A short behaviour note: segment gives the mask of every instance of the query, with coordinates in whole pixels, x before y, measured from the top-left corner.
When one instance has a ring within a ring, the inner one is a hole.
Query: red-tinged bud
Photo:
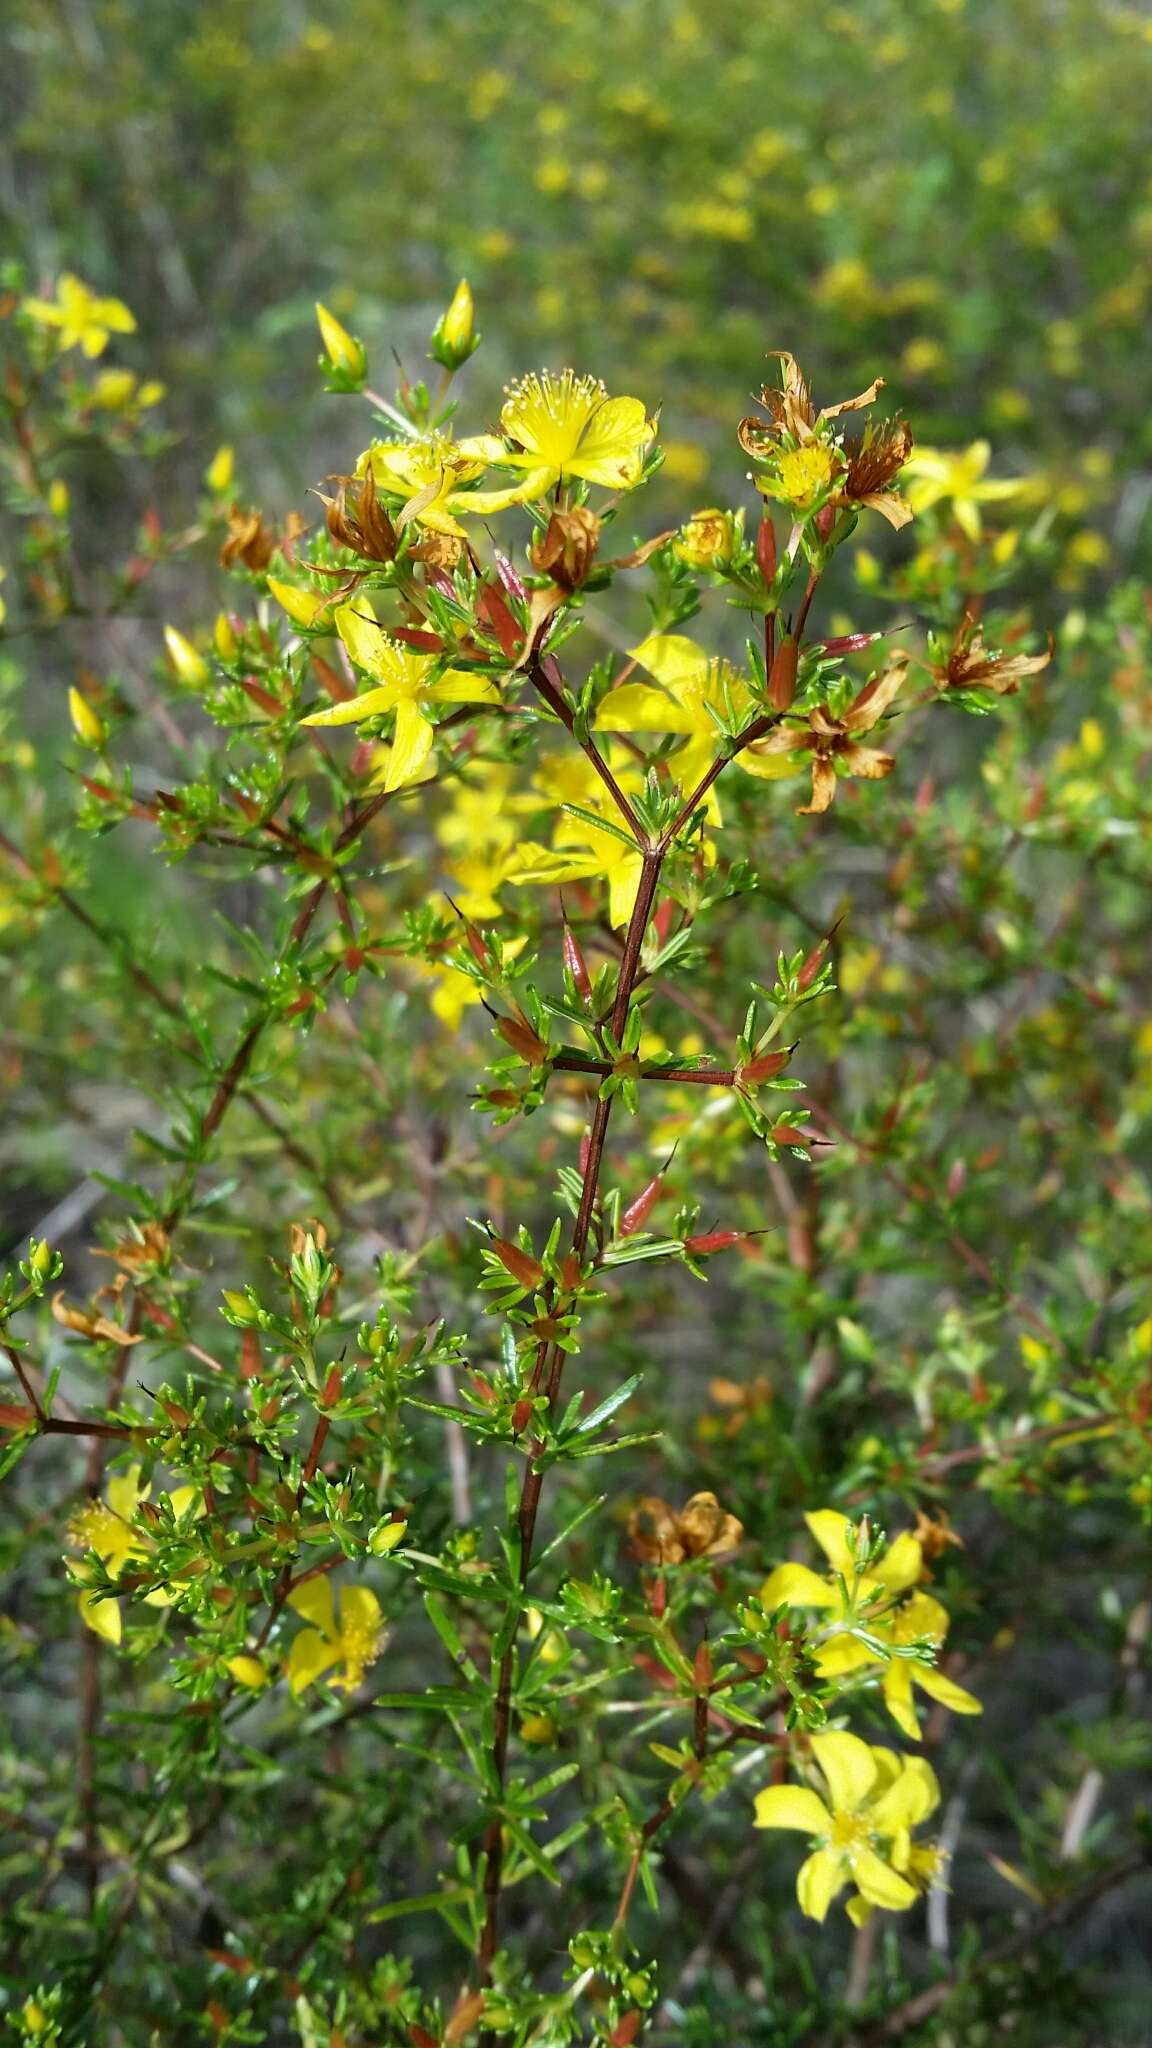
[[[645,1586],[645,1596],[649,1610],[656,1619],[661,1619],[667,1610],[668,1598],[667,1580],[661,1577],[653,1581],[647,1582]]]
[[[529,600],[527,589],[519,573],[512,562],[503,554],[496,550],[495,559],[498,575],[506,591],[520,602],[527,604]]]
[[[375,742],[368,740],[358,743],[354,748],[350,764],[352,776],[359,778],[371,772],[376,746]]]
[[[490,631],[507,659],[514,660],[518,655],[523,644],[524,634],[499,589],[490,583],[482,589],[477,606],[477,616]]]
[[[189,1412],[180,1404],[174,1401],[164,1400],[159,1403],[173,1427],[180,1430],[185,1429],[190,1425],[192,1418]]]
[[[815,644],[825,655],[840,655],[862,651],[883,636],[878,632],[855,632],[821,640]]]
[[[921,780],[917,788],[914,801],[914,807],[917,815],[922,816],[928,812],[934,800],[936,783],[934,778],[930,775],[925,775]]]
[[[253,800],[240,791],[232,790],[230,794],[232,801],[249,823],[257,822],[261,814],[261,807]]]
[[[775,1143],[807,1148],[812,1142],[813,1134],[798,1127],[788,1126],[779,1126],[772,1131],[772,1137]]]
[[[124,570],[124,583],[129,590],[137,588],[148,576],[151,566],[146,559],[138,555],[134,555],[129,558]]]
[[[78,779],[89,794],[101,801],[117,801],[117,793],[113,788],[101,781],[82,775]]]
[[[345,970],[350,973],[358,973],[362,966],[365,958],[365,949],[358,945],[351,945],[345,949],[344,962]]]
[[[578,1291],[582,1283],[581,1263],[577,1255],[571,1252],[565,1255],[560,1267],[560,1282],[566,1292],[573,1293]]]
[[[278,1416],[281,1404],[279,1397],[272,1397],[262,1405],[259,1411],[260,1420],[265,1424],[271,1424]]]
[[[440,2048],[440,2044],[423,2026],[413,2023],[409,2028],[409,2041],[412,2048]]]
[[[834,505],[828,504],[819,511],[814,522],[815,528],[820,540],[826,542],[832,533],[836,521],[837,511]]]
[[[802,992],[808,989],[816,979],[829,947],[837,934],[843,921],[842,917],[837,919],[831,930],[811,951],[802,964],[797,980],[797,988]]]
[[[493,1236],[491,1243],[493,1251],[509,1273],[524,1287],[533,1288],[539,1285],[544,1276],[544,1269],[538,1260],[507,1240]]]
[[[610,2048],[632,2048],[638,2037],[643,2020],[643,2013],[638,2009],[634,2008],[624,2015],[609,2037]]]
[[[305,990],[295,1001],[286,1008],[284,1014],[290,1016],[308,1011],[315,1006],[316,999],[315,992],[311,990]]]
[[[547,1057],[548,1047],[532,1029],[525,1019],[520,1017],[516,1019],[500,1018],[496,1019],[496,1031],[513,1050],[532,1066],[540,1065]]]
[[[260,1344],[255,1331],[251,1329],[245,1329],[242,1334],[240,1363],[242,1376],[246,1381],[255,1378],[261,1369],[262,1359]]]
[[[486,1405],[491,1406],[495,1405],[497,1397],[496,1392],[491,1382],[484,1374],[477,1372],[469,1372],[469,1382],[476,1397]]]
[[[664,1177],[662,1173],[652,1179],[635,1199],[623,1210],[620,1221],[620,1237],[625,1238],[640,1230],[645,1223],[663,1187]]]
[[[524,1398],[516,1403],[512,1412],[511,1422],[514,1433],[518,1434],[526,1428],[533,1414],[533,1404],[530,1399]]]
[[[667,939],[676,908],[674,901],[671,897],[665,897],[658,906],[652,918],[653,929],[659,944],[663,945]]]
[[[798,643],[794,635],[788,635],[781,642],[775,654],[768,679],[767,700],[770,709],[777,712],[785,711],[792,702],[795,692],[799,655]]]
[[[354,697],[356,692],[345,676],[324,658],[313,651],[311,657],[311,664],[320,684],[333,703],[347,701]]]
[[[777,566],[777,546],[774,525],[766,512],[761,520],[756,539],[756,555],[757,565],[765,582],[771,584],[775,577]]]
[[[341,1398],[343,1385],[343,1376],[339,1365],[334,1363],[328,1371],[321,1397],[321,1405],[325,1410],[335,1406]]]
[[[163,524],[155,507],[148,507],[143,516],[142,525],[148,538],[153,542],[159,542],[163,536]]]
[[[36,1420],[34,1413],[30,1408],[17,1404],[0,1403],[0,1429],[7,1429],[15,1431],[21,1431]]]
[[[963,1189],[967,1178],[967,1165],[963,1159],[958,1159],[953,1162],[948,1174],[946,1184],[946,1191],[948,1199],[955,1199]]]
[[[271,716],[280,716],[284,708],[277,698],[258,684],[250,677],[239,678],[240,686],[252,702]]]
[[[506,1107],[513,1108],[517,1106],[521,1099],[519,1094],[514,1090],[510,1089],[488,1090],[483,1100],[489,1105],[496,1107]]]
[[[714,1676],[714,1668],[709,1643],[705,1640],[699,1644],[694,1657],[693,1670],[694,1682],[698,1690],[703,1690],[712,1684]]]
[[[706,1255],[727,1249],[743,1240],[749,1233],[738,1230],[722,1230],[690,1236],[683,1241],[685,1251],[691,1256]]]
[[[563,959],[565,968],[570,975],[579,994],[584,1002],[592,999],[592,985],[585,959],[574,933],[566,921],[563,927]]]
[[[745,1063],[739,1070],[739,1079],[755,1083],[771,1078],[786,1067],[792,1055],[793,1048],[786,1048],[777,1052],[763,1054]]]
[[[492,966],[490,949],[480,930],[468,919],[463,920],[466,939],[473,958],[480,967],[486,971]]]
[[[391,637],[418,651],[438,653],[446,652],[445,643],[439,635],[415,628],[399,627],[389,628]]]

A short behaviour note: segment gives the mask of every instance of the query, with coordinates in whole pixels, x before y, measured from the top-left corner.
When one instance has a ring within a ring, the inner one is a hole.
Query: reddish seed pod
[[[526,1427],[533,1413],[533,1404],[531,1400],[525,1398],[518,1401],[514,1407],[511,1418],[513,1431],[518,1434]]]
[[[770,584],[774,580],[777,566],[777,547],[774,526],[766,511],[761,519],[756,541],[756,555],[757,565],[765,582]]]
[[[321,1398],[321,1406],[326,1409],[332,1408],[341,1398],[343,1383],[341,1368],[334,1363],[328,1370]]]
[[[531,1065],[539,1065],[547,1056],[547,1047],[523,1018],[516,1019],[498,1018],[496,1024],[497,1032],[513,1050]]]
[[[487,970],[491,963],[488,945],[479,929],[470,920],[464,919],[464,925],[466,940],[474,959],[481,968]]]
[[[586,1002],[592,999],[592,984],[584,957],[578,942],[566,920],[563,927],[563,962],[581,998]]]
[[[749,1233],[738,1230],[722,1230],[694,1235],[684,1240],[684,1249],[691,1255],[705,1255],[729,1248],[744,1239]]]
[[[740,1078],[752,1082],[759,1082],[769,1078],[782,1071],[791,1058],[792,1048],[787,1048],[770,1054],[764,1054],[744,1064],[740,1071]]]
[[[699,1644],[694,1657],[693,1674],[696,1687],[702,1689],[712,1684],[714,1675],[713,1662],[709,1645],[706,1640]]]
[[[620,1221],[620,1237],[628,1237],[643,1227],[662,1189],[664,1176],[660,1174],[653,1178],[635,1199],[622,1213]]]
[[[781,642],[774,657],[768,680],[767,703],[773,711],[782,712],[790,706],[794,697],[797,677],[799,654],[798,643],[794,635],[788,635]]]
[[[543,1268],[539,1261],[515,1245],[500,1237],[493,1237],[491,1241],[493,1250],[508,1272],[522,1285],[529,1288],[538,1286],[543,1277]]]

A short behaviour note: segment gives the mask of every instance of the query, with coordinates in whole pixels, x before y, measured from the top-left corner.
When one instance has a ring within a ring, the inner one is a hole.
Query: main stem
[[[611,1021],[617,1042],[622,1034],[639,971],[643,942],[658,886],[664,853],[650,848],[644,854],[639,889],[626,934]],[[503,1865],[503,1822],[497,1807],[485,1835],[485,1920],[478,1954],[483,1979],[487,1983],[498,1944]],[[597,1100],[588,1141],[581,1199],[572,1238],[572,1251],[582,1261],[588,1246],[612,1105],[612,1097]],[[513,1644],[504,1653],[499,1668],[493,1726],[492,1758],[498,1787],[498,1800],[502,1800],[506,1777],[516,1650]],[[530,1455],[524,1476],[518,1511],[520,1590],[526,1585],[530,1569],[544,1475]],[[550,1413],[556,1408],[566,1356],[560,1345],[542,1345],[533,1382],[544,1382]]]

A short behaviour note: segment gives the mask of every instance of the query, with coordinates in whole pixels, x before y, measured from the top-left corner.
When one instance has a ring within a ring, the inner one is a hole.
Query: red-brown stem
[[[626,933],[612,1015],[612,1028],[617,1039],[622,1035],[640,965],[641,951],[658,884],[664,854],[658,850],[645,850],[638,893]],[[482,1979],[487,1984],[498,1944],[503,1862],[502,1817],[495,1812],[484,1838],[486,1915],[478,1954]],[[588,1143],[581,1199],[572,1239],[572,1250],[582,1260],[588,1245],[613,1097],[596,1102]],[[511,1645],[500,1661],[494,1710],[492,1758],[501,1798],[505,1784],[516,1649]],[[543,1477],[530,1456],[525,1472],[518,1511],[520,1588],[525,1587],[530,1569]],[[538,1385],[548,1364],[546,1388],[550,1411],[556,1406],[566,1357],[560,1346],[541,1346],[533,1378]]]
[[[646,848],[647,837],[633,808],[594,741],[589,738],[578,743],[606,788],[639,844]],[[575,719],[565,700],[554,665],[546,656],[543,661],[535,659],[529,664],[527,674],[534,687],[573,738]],[[549,676],[548,667],[553,667],[554,673]]]

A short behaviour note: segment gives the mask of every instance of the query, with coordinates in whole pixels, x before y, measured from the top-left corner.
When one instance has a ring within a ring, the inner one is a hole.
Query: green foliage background
[[[960,1840],[949,1962],[956,1968],[1028,1904],[990,1857],[1059,1900],[1069,1808],[1092,1770],[1107,1782],[1086,1865],[1104,1867],[1148,1805],[1148,1724],[1125,1644],[1148,1581],[1149,1036],[1147,751],[1152,400],[1146,335],[1152,291],[1151,40],[1146,10],[1077,0],[868,0],[850,7],[480,4],[265,0],[6,0],[0,232],[36,287],[66,267],[131,304],[140,325],[130,360],[167,383],[174,438],[154,475],[77,456],[71,481],[81,553],[109,559],[156,494],[166,526],[189,520],[214,446],[235,442],[243,493],[280,513],[367,439],[362,422],[317,394],[315,297],[365,337],[379,384],[393,344],[413,372],[459,274],[471,278],[487,343],[466,376],[471,423],[491,424],[506,376],[547,358],[661,403],[670,460],[636,516],[651,533],[669,511],[745,490],[734,430],[776,345],[796,348],[824,397],[883,374],[922,443],[994,442],[998,473],[1040,477],[1015,578],[1037,628],[1060,632],[1057,669],[995,718],[917,728],[899,760],[900,805],[849,803],[798,847],[789,802],[765,825],[761,788],[731,797],[730,831],[765,879],[753,920],[731,905],[695,996],[730,1021],[780,946],[803,948],[852,900],[829,1016],[809,1029],[805,1073],[857,1139],[821,1164],[819,1198],[789,1162],[785,1232],[699,1289],[662,1271],[592,1329],[587,1380],[598,1394],[661,1354],[676,1427],[653,1456],[616,1461],[610,1526],[577,1544],[574,1568],[636,1574],[623,1533],[629,1497],[713,1486],[753,1537],[744,1590],[795,1542],[802,1508],[861,1499],[895,1530],[920,1500],[947,1499],[968,1548],[940,1570],[986,1720],[951,1725],[943,1771]],[[59,1920],[38,1906],[43,1835],[15,1834],[5,1862],[9,1998],[61,1973],[69,1986],[65,2042],[148,2043],[174,1986],[185,2015],[236,1988],[212,1960],[251,1914],[278,1969],[306,1942],[316,2013],[388,2048],[386,1971],[346,1970],[350,1929],[333,1840],[374,1873],[383,1905],[435,1881],[437,1849],[419,1812],[395,1812],[381,1876],[379,1838],[397,1791],[362,1720],[336,1735],[261,1705],[260,1742],[230,1753],[235,1831],[216,1834],[191,1735],[176,1767],[135,1672],[116,1701],[143,1765],[101,1789],[115,1854],[129,1856],[160,1770],[200,1851],[190,1892],[161,1861],[141,1878],[142,1911],[90,2016],[87,1900],[66,1868]],[[241,1106],[218,1179],[240,1187],[228,1227],[196,1219],[193,1264],[207,1273],[199,1341],[222,1342],[217,1290],[267,1280],[287,1215],[335,1215],[357,1302],[377,1298],[380,1246],[416,1243],[432,1207],[441,1233],[411,1311],[482,1331],[460,1248],[490,1189],[489,1133],[466,1109],[473,1076],[400,975],[359,995],[362,1041],[276,1022],[261,1077],[283,1123],[306,1125],[311,1178]],[[114,964],[48,919],[28,959],[19,925],[8,961],[1,1224],[14,1249],[90,1163],[155,1181],[165,1168],[124,1135],[133,1120],[160,1136],[175,1062]],[[780,1846],[704,1809],[673,1845],[644,1937],[678,2003],[656,2039],[686,2048],[847,2038],[845,1929],[799,1923]],[[1138,2048],[1147,2034],[1146,1878],[1079,1919],[1064,1949],[978,1975],[907,2043],[983,2048],[1010,2017],[1019,2041]],[[75,1608],[39,1489],[81,1484],[60,1445],[38,1444],[20,1469],[5,1538],[16,1575],[4,1702],[10,1785],[32,1773],[36,1808],[67,1839],[74,1796]],[[93,905],[217,1047],[244,1023],[244,992],[188,976],[190,949],[234,977],[249,966],[220,911],[270,941],[283,905],[241,862],[163,867],[130,832],[85,848]],[[77,619],[37,645],[18,719],[41,749],[26,816],[47,841],[76,802],[61,756],[64,690],[91,651]],[[125,640],[99,638],[101,673],[155,678],[160,620],[211,617],[220,596],[205,558],[165,569]],[[723,1219],[760,1227],[767,1186],[734,1139],[683,1140],[680,1169]],[[498,1151],[501,1202],[545,1222],[565,1134],[537,1119]],[[871,1958],[869,2025],[931,1978],[941,1954],[901,1925]],[[1041,1431],[1122,1413],[1119,1438],[1034,1462],[1007,1442],[1017,1416]],[[314,2043],[267,1976],[229,2038]],[[385,1684],[424,1683],[421,1609],[398,1595]],[[853,620],[932,606],[908,571],[852,594]],[[415,1461],[434,1535],[451,1528],[438,1428],[429,1422]],[[774,1390],[734,1431],[704,1390],[710,1373],[749,1383],[765,1372]],[[439,1921],[396,1943],[451,2004]],[[585,1917],[612,1887],[612,1844],[599,1841],[568,1895]],[[432,825],[382,826],[379,857],[438,859]],[[526,1908],[516,1927],[547,1971],[549,1928]],[[59,1239],[77,1273],[93,1231],[87,1219]],[[72,1396],[98,1404],[100,1383],[72,1364]],[[396,900],[419,907],[422,871],[395,882]],[[646,1384],[636,1427],[669,1419]],[[993,1266],[993,1286],[955,1251],[958,1237]],[[148,728],[138,759],[175,772]],[[956,1497],[930,1462],[958,1451]],[[693,1021],[659,1013],[669,1043]]]

